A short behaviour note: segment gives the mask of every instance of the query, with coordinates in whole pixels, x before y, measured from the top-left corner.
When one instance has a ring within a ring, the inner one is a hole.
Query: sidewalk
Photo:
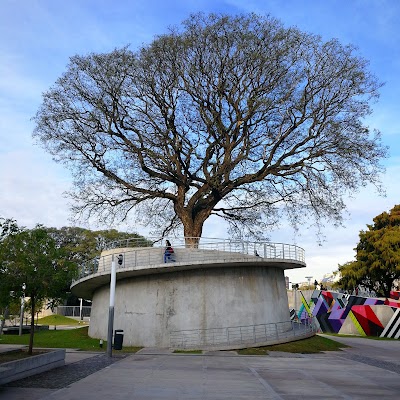
[[[22,387],[6,387],[0,388],[0,399],[17,400],[29,398],[33,400],[72,400],[81,398],[87,400],[118,400],[122,399],[147,400],[207,399],[211,400],[236,399],[256,400],[261,399],[289,400],[300,399],[382,399],[397,398],[400,388],[400,341],[378,341],[360,338],[343,338],[333,337],[338,341],[345,341],[354,347],[343,351],[312,355],[273,353],[269,356],[236,356],[230,352],[214,352],[202,355],[170,354],[166,351],[158,352],[153,349],[118,359],[113,363],[61,389]],[[99,362],[106,356],[98,356],[92,353],[68,351],[67,356],[70,371],[84,364]]]
[[[345,348],[343,349],[346,353],[351,354],[368,357],[385,362],[385,361],[394,363],[400,366],[400,340],[377,340],[360,337],[344,337],[337,335],[329,335],[319,334],[319,335],[350,346],[350,348]]]

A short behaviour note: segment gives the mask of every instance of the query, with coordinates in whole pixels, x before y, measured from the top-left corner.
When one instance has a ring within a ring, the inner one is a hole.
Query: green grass
[[[294,353],[310,354],[315,353],[319,353],[325,351],[337,351],[348,346],[330,339],[328,339],[317,335],[310,338],[292,342],[281,344],[261,347],[255,348],[250,348],[238,350],[238,354],[245,355],[265,355],[272,351],[278,351]]]
[[[399,339],[385,337],[373,336],[369,336],[353,335],[349,335],[334,333],[322,333],[325,335],[332,336],[333,338],[336,337],[356,338],[361,338],[373,340],[382,340],[384,341],[397,340]]]
[[[107,348],[107,341],[104,341],[102,349],[99,345],[99,339],[93,339],[88,336],[88,327],[65,330],[51,330],[35,332],[34,339],[34,348],[44,347],[45,348],[70,348],[88,351],[94,351],[105,352]],[[29,345],[29,334],[20,335],[0,335],[0,344],[20,344]],[[114,351],[118,353],[125,352],[137,352],[141,347],[124,347],[121,351]]]
[[[94,351],[105,352],[107,348],[107,343],[105,340],[101,349],[99,345],[99,339],[93,339],[88,336],[88,326],[79,328],[64,330],[52,330],[35,332],[34,339],[34,348],[70,348],[88,351]],[[243,355],[265,355],[272,351],[278,351],[294,353],[319,353],[323,351],[336,351],[348,346],[327,338],[316,335],[314,337],[284,344],[238,350],[238,354]],[[15,335],[0,335],[0,344],[19,344],[28,345],[29,341],[29,334],[25,334],[21,336]],[[124,346],[121,351],[112,350],[117,353],[133,353],[139,350],[141,347],[128,347]],[[176,350],[175,353],[202,354],[202,350],[194,350],[188,351]]]
[[[41,318],[37,320],[37,323],[41,325],[64,325],[73,326],[80,325],[84,325],[87,323],[84,321],[79,321],[75,319],[55,314],[56,315],[51,315]]]
[[[204,352],[201,350],[174,350],[173,353],[184,354],[201,354]]]

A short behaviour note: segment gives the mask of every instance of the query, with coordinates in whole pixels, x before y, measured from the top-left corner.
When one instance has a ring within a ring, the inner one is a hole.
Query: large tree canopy
[[[291,28],[285,28],[278,20],[253,14],[236,16],[195,14],[183,22],[181,29],[175,28],[134,52],[126,47],[107,53],[72,57],[65,73],[43,97],[43,102],[36,115],[34,136],[58,161],[73,169],[76,189],[71,195],[76,201],[75,211],[87,216],[95,214],[101,219],[124,218],[134,209],[136,219],[154,226],[164,233],[183,225],[184,236],[201,237],[204,222],[212,213],[224,218],[238,231],[257,234],[278,221],[281,212],[286,211],[295,225],[303,217],[319,222],[325,219],[340,221],[344,207],[343,196],[370,182],[377,185],[380,169],[379,162],[386,152],[379,139],[379,132],[371,132],[363,120],[371,113],[370,102],[378,97],[379,82],[368,70],[368,64],[352,46],[344,46],[334,39],[326,42],[319,37]]]
[[[395,281],[400,279],[400,205],[396,205],[389,213],[384,212],[373,219],[374,223],[371,225],[367,225],[368,230],[359,232],[360,240],[356,248],[356,260],[339,266],[341,277],[337,285],[345,289],[352,290],[359,284],[371,290],[376,292],[378,296],[389,297]]]

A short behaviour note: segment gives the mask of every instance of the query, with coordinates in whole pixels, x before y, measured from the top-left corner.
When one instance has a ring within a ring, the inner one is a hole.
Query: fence
[[[261,242],[235,241],[225,239],[203,238],[176,238],[170,239],[173,245],[176,257],[178,262],[191,263],[205,263],[235,260],[248,260],[256,256],[260,259],[289,260],[293,260],[297,262],[305,262],[305,256],[304,249],[295,245],[279,243]],[[163,241],[150,242],[148,239],[145,243],[142,239],[134,238],[116,242],[113,242],[108,245],[108,249],[121,248],[122,261],[121,265],[116,265],[117,269],[129,267],[141,267],[160,264],[164,261],[163,256],[164,252]],[[106,255],[95,259],[81,268],[78,279],[99,272],[106,272],[110,270],[111,266],[111,255]],[[154,245],[151,247],[140,247],[150,243]]]
[[[248,326],[242,326],[222,328],[203,329],[174,331],[170,333],[170,347],[176,349],[189,349],[218,348],[251,347],[261,343],[263,344],[284,342],[310,336],[317,331],[312,319],[311,318],[302,322],[289,321]]]
[[[91,310],[91,306],[59,306],[55,308],[55,313],[59,315],[62,315],[67,317],[83,319],[84,318],[90,318]]]
[[[236,240],[216,238],[199,237],[178,237],[170,238],[152,238],[148,239],[138,238],[132,238],[111,242],[106,245],[106,249],[122,248],[153,247],[163,247],[166,239],[172,243],[174,248],[192,248],[206,250],[215,250],[255,255],[266,258],[291,259],[305,262],[305,258],[304,249],[294,245],[281,243],[261,242],[255,242],[243,240]]]

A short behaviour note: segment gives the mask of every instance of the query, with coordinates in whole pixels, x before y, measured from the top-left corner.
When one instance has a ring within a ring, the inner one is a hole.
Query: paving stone
[[[2,386],[7,387],[23,387],[55,389],[63,388],[92,374],[126,357],[128,355],[117,355],[109,358],[106,354],[102,354],[92,357],[63,366],[19,380],[11,382]]]

